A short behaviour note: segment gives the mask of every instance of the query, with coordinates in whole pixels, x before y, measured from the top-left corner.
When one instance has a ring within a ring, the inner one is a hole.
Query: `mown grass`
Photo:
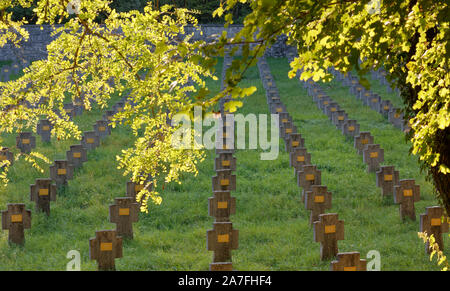
[[[319,110],[297,80],[287,79],[288,63],[286,59],[268,59],[281,96],[305,141],[313,162],[322,172],[322,181],[333,194],[333,208],[328,212],[336,212],[345,222],[345,240],[339,242],[339,251],[359,251],[364,259],[369,250],[378,250],[381,255],[381,270],[438,270],[434,263],[430,263],[421,241],[417,237],[419,221],[400,221],[397,206],[389,199],[381,199],[380,190],[376,187],[374,174],[368,174],[361,158],[353,148],[353,141],[344,137]],[[6,209],[6,203],[23,202],[33,211],[32,229],[25,231],[26,243],[24,247],[10,246],[7,241],[7,231],[0,232],[0,270],[64,270],[69,260],[65,257],[68,251],[77,250],[81,253],[81,270],[96,270],[96,262],[89,260],[89,240],[97,230],[115,228],[108,220],[108,209],[114,198],[124,196],[127,179],[116,167],[115,157],[122,148],[131,146],[133,142],[129,129],[119,127],[103,142],[102,146],[88,154],[89,160],[75,174],[68,187],[58,193],[57,201],[52,203],[50,218],[34,210],[34,204],[29,201],[29,186],[37,177],[48,177],[48,165],[44,174],[37,172],[23,161],[18,161],[11,169],[9,187],[0,189],[0,209]],[[237,159],[237,190],[231,193],[237,198],[237,214],[231,217],[234,228],[239,230],[239,249],[233,252],[233,267],[238,270],[329,270],[329,261],[321,262],[319,256],[320,244],[313,242],[313,232],[309,224],[309,215],[300,200],[300,193],[282,141],[280,141],[280,155],[275,161],[264,161],[260,159],[261,150],[238,150],[235,155]],[[148,214],[141,213],[139,222],[134,224],[135,239],[124,241],[123,258],[116,260],[116,270],[208,270],[213,254],[206,250],[206,231],[212,228],[213,218],[208,216],[208,197],[212,196],[211,177],[215,175],[213,164],[215,155],[213,151],[207,151],[205,161],[199,165],[198,177],[189,174],[183,175],[182,184],[170,184],[164,189],[162,205],[150,205]],[[436,205],[430,185],[419,171],[416,158],[408,155],[409,144],[405,143],[402,132],[394,128],[378,114],[365,107],[338,84],[332,83],[324,88],[347,112],[361,124],[361,130],[370,130],[379,144],[385,149],[386,165],[393,164],[400,172],[401,178],[414,178],[421,187],[422,200],[416,204],[417,218],[427,206]],[[239,114],[268,114],[268,108],[257,68],[253,67],[242,82],[244,86],[256,86],[258,91],[246,100]],[[38,137],[38,149],[53,158],[65,158],[65,152],[74,141],[53,141],[50,145],[43,145]],[[79,117],[76,121],[84,130],[92,128],[93,122],[101,116],[101,112],[94,110]],[[218,92],[220,82],[207,81],[213,92]],[[13,136],[6,136],[5,144],[14,145]],[[221,59],[216,70],[221,73]]]

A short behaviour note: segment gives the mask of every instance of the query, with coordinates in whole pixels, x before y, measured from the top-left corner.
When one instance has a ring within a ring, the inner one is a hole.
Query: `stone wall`
[[[26,59],[24,60],[32,61],[42,59],[47,56],[46,46],[51,42],[53,38],[51,35],[53,28],[48,25],[41,26],[35,25],[27,25],[25,27],[29,34],[29,40],[22,43],[20,48],[15,48],[12,44],[7,44],[3,47],[0,47],[0,61],[7,60]],[[195,34],[194,39],[199,39],[212,40],[217,35],[221,35],[224,29],[223,26],[215,25],[201,25],[202,36],[198,30]],[[287,53],[291,48],[285,44],[286,36],[281,36],[275,44],[265,52],[267,57],[285,57]],[[227,28],[228,36],[232,36],[243,27],[240,25],[233,25]],[[194,31],[194,27],[187,27],[185,32],[190,33]]]

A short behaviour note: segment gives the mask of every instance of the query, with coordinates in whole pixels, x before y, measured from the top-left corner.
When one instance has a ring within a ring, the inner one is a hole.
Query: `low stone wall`
[[[33,61],[43,59],[47,57],[47,45],[55,38],[51,36],[54,29],[48,25],[41,26],[37,25],[28,25],[24,28],[29,32],[29,40],[26,42],[22,42],[21,47],[17,48],[11,44],[7,44],[3,47],[0,47],[0,61],[9,60],[24,59],[29,61]],[[210,24],[201,25],[202,34],[197,30],[193,39],[200,39],[209,40],[214,39],[214,35],[221,35],[224,28],[223,26]],[[265,52],[266,57],[285,57],[288,51],[293,49],[285,44],[286,36],[280,36],[275,44]],[[226,29],[229,37],[241,30],[242,25],[232,25]],[[186,33],[192,33],[195,29],[192,27],[186,27]]]

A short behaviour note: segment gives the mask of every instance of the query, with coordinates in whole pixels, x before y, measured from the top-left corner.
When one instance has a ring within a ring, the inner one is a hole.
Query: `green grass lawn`
[[[369,130],[385,151],[385,165],[395,165],[402,179],[414,178],[421,187],[421,201],[416,204],[417,220],[401,222],[397,207],[391,199],[381,199],[380,189],[375,186],[375,174],[366,174],[366,166],[353,147],[353,141],[343,136],[318,108],[297,80],[286,78],[289,67],[286,59],[268,59],[282,99],[288,109],[312,156],[312,161],[322,172],[322,181],[333,194],[333,208],[327,211],[339,213],[339,218],[345,221],[345,240],[338,242],[340,252],[359,251],[363,259],[371,249],[381,252],[381,270],[439,270],[436,264],[428,260],[422,241],[416,236],[419,229],[419,215],[428,206],[436,205],[431,186],[419,171],[416,157],[408,155],[409,144],[405,142],[402,132],[391,125],[379,114],[364,106],[342,86],[334,82],[324,85],[324,90],[348,112],[350,118],[358,119],[362,130]],[[16,202],[25,203],[32,212],[32,228],[25,231],[26,242],[24,247],[8,245],[7,231],[0,232],[0,270],[65,270],[68,262],[66,255],[70,250],[78,250],[81,255],[81,270],[96,270],[96,262],[89,260],[89,238],[94,237],[96,230],[112,229],[116,226],[108,221],[109,206],[116,197],[125,197],[127,180],[116,167],[115,157],[121,149],[132,145],[133,141],[129,130],[120,126],[95,150],[89,152],[88,161],[75,174],[68,187],[58,193],[57,201],[52,202],[50,217],[35,211],[33,202],[29,201],[29,188],[36,178],[49,176],[48,169],[42,174],[33,169],[25,161],[19,161],[11,168],[10,177],[11,181],[7,188],[0,188],[0,207],[3,211],[8,203]],[[237,212],[231,218],[234,228],[239,230],[239,249],[233,252],[233,267],[238,270],[329,270],[329,261],[321,262],[319,254],[320,245],[313,240],[313,231],[309,224],[309,215],[300,200],[301,190],[297,184],[281,139],[279,158],[273,161],[260,160],[260,150],[240,150],[236,152],[237,164],[237,191],[231,192],[237,199]],[[213,218],[208,216],[208,197],[212,197],[211,178],[214,174],[214,151],[207,151],[205,161],[199,165],[199,175],[195,177],[189,174],[183,176],[183,183],[169,185],[162,194],[164,202],[160,205],[150,205],[148,214],[141,213],[139,222],[134,224],[135,240],[124,240],[123,258],[116,260],[116,270],[208,270],[213,254],[206,249],[206,231],[212,228]],[[239,113],[269,114],[268,108],[257,68],[253,67],[243,79],[243,86],[256,86],[258,91],[246,100]],[[65,157],[65,153],[75,141],[52,141],[51,145],[42,144],[38,136],[37,148],[52,159]],[[95,120],[100,119],[103,111],[96,109],[75,119],[83,130],[90,130]],[[14,135],[5,135],[5,145],[14,147]],[[220,82],[208,80],[213,93],[219,90]],[[222,61],[218,62],[217,71],[220,77]],[[449,245],[447,236],[444,242]]]

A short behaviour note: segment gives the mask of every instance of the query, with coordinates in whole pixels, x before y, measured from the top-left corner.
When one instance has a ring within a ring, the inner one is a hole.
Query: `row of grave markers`
[[[332,261],[330,265],[330,270],[341,271],[361,271],[366,270],[366,260],[360,260],[360,252],[351,252],[339,253],[338,246],[338,240],[344,240],[344,221],[340,220],[337,213],[325,213],[326,209],[331,209],[332,194],[328,191],[326,186],[321,185],[321,171],[317,169],[316,165],[311,165],[311,156],[305,147],[304,140],[293,123],[292,119],[287,111],[285,106],[280,99],[274,79],[271,74],[269,67],[265,59],[259,59],[258,66],[265,90],[268,104],[272,114],[278,114],[280,122],[280,137],[285,141],[285,149],[289,154],[290,162],[290,166],[294,167],[294,173],[297,179],[298,186],[302,188],[302,200],[307,210],[310,210],[310,223],[313,227],[314,231],[314,241],[320,243],[320,254],[321,260],[327,260],[335,257],[338,259]]]
[[[337,80],[342,82],[343,85],[349,87],[350,94],[355,95],[357,99],[362,101],[364,105],[369,106],[373,110],[379,113],[388,119],[389,122],[394,126],[404,131],[409,131],[410,128],[408,122],[404,118],[404,116],[400,109],[394,107],[390,100],[383,100],[378,94],[374,93],[369,90],[365,89],[359,82],[357,77],[353,76],[349,73],[345,75],[334,69],[330,69],[331,73],[334,75]]]
[[[394,196],[394,203],[399,204],[399,213],[402,220],[408,217],[412,220],[416,220],[416,216],[414,203],[420,200],[420,186],[415,184],[415,179],[399,179],[399,172],[395,170],[395,166],[379,166],[384,160],[384,151],[378,144],[374,144],[374,137],[368,132],[360,132],[356,120],[349,120],[347,114],[339,106],[339,104],[326,95],[316,83],[311,80],[303,82],[303,83],[309,94],[318,105],[319,109],[323,111],[342,133],[349,136],[353,136],[354,140],[354,146],[359,154],[363,154],[363,161],[368,165],[367,172],[376,172],[376,185],[381,188],[382,196]],[[438,206],[426,207],[426,213],[420,215],[420,231],[425,232],[429,235],[433,234],[441,250],[444,250],[442,234],[449,231],[448,220],[442,207]],[[426,244],[426,252],[431,252]]]
[[[228,95],[220,101],[220,109],[219,126],[216,136],[216,145],[214,167],[217,176],[212,176],[212,185],[213,197],[208,197],[208,212],[210,216],[214,217],[213,229],[207,231],[206,238],[207,251],[213,251],[213,257],[212,262],[209,267],[209,271],[233,271],[231,251],[238,248],[239,231],[234,229],[230,218],[236,211],[236,198],[231,196],[231,191],[236,191],[236,176],[232,173],[236,171],[236,158],[233,156],[234,152],[234,140],[235,136],[234,125],[234,116],[225,111],[224,104],[231,99]],[[223,65],[222,78],[222,91],[224,88],[224,80],[226,71],[230,65],[232,60],[229,56],[225,56]]]

